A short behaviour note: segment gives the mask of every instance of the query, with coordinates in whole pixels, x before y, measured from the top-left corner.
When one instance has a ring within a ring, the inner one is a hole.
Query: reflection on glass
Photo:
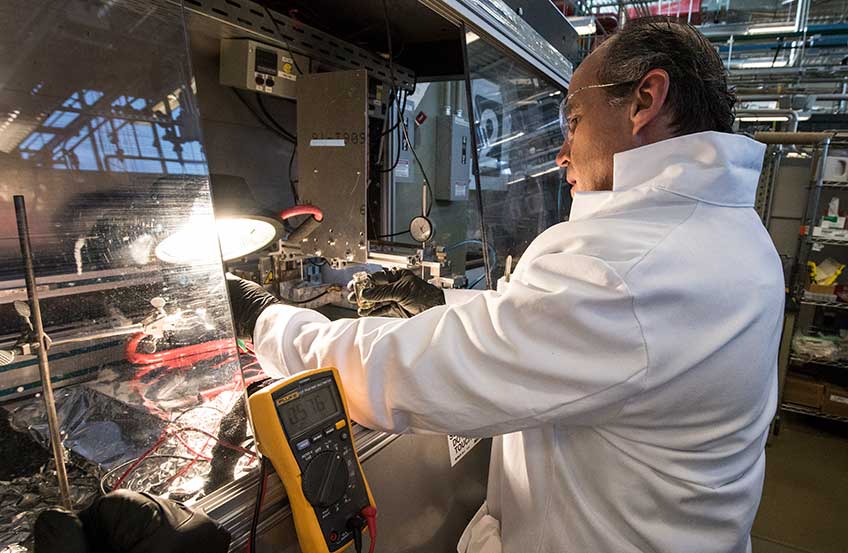
[[[246,343],[238,350],[232,334],[216,232],[194,232],[192,262],[178,259],[162,262],[154,253],[164,239],[190,224],[197,229],[215,228],[180,4],[164,1],[115,3],[107,0],[81,3],[13,0],[0,23],[0,49],[15,53],[0,60],[0,249],[0,350],[11,351],[28,339],[12,302],[26,299],[12,200],[14,193],[26,196],[45,329],[54,342],[49,353],[75,505],[80,508],[97,493],[121,487],[193,502],[256,464],[254,454],[246,448],[243,402],[244,382],[262,377]],[[36,512],[59,501],[47,454],[47,431],[35,356],[20,353],[0,367],[0,410],[10,425],[0,425],[0,441],[17,444],[15,456],[1,458],[0,546],[27,542]]]
[[[483,40],[474,40],[467,43],[473,107],[477,133],[477,146],[486,230],[489,244],[494,250],[493,277],[497,278],[503,274],[506,256],[511,255],[517,259],[536,236],[550,226],[563,220],[570,210],[570,196],[561,171],[555,164],[555,157],[562,144],[558,118],[558,107],[563,97],[560,91]],[[468,239],[480,239],[480,228],[478,219],[469,222]],[[474,205],[474,195],[479,193],[472,178],[469,202]],[[485,280],[477,277],[471,284]]]

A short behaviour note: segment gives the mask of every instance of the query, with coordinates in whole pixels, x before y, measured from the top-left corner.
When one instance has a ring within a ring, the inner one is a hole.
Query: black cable
[[[347,529],[351,531],[353,535],[355,552],[358,553],[362,553],[363,549],[362,531],[365,521],[361,515],[357,514],[348,519],[346,525]]]
[[[257,92],[256,95],[258,103],[262,112],[273,125],[282,133],[288,136],[291,141],[296,144],[297,139],[296,134],[291,132],[286,129],[271,115],[266,106],[261,93]]]
[[[395,89],[390,95],[390,100],[387,108],[386,121],[387,123],[389,119],[389,113],[391,112],[392,106],[395,102],[399,100],[401,94],[406,94],[406,91],[400,92]],[[399,122],[395,122],[390,128],[381,133],[381,136],[385,136],[394,131],[398,128]],[[405,105],[406,101],[406,95],[402,102],[398,102],[401,106]]]
[[[425,169],[409,139],[408,132],[406,126],[403,122],[403,112],[400,108],[398,111],[398,120],[405,139],[413,156],[421,170],[423,179],[428,190],[429,200],[425,215],[429,216],[433,203],[433,189],[427,176]],[[398,87],[393,60],[393,52],[387,0],[382,0],[387,39],[389,68],[393,86]]]
[[[293,195],[294,204],[297,205],[299,204],[299,196],[297,188],[297,184],[299,184],[299,179],[294,178],[292,173],[293,171],[293,164],[296,156],[297,148],[297,143],[295,142],[290,158],[288,166],[288,172],[290,183],[291,190]]]
[[[401,145],[400,140],[398,140],[398,145],[394,161],[393,161],[391,166],[387,168],[378,168],[377,171],[379,173],[387,173],[391,172],[396,168],[400,161]],[[397,137],[400,138],[402,141],[402,137]]]
[[[267,473],[267,461],[264,457],[261,459],[260,466],[259,479],[256,499],[250,528],[249,539],[249,553],[256,553],[256,538],[257,530],[261,509],[265,486],[265,482]]]
[[[390,234],[382,235],[378,235],[377,238],[381,238],[394,237],[410,233],[409,229],[404,231]]]
[[[399,128],[402,124],[405,129],[407,123],[403,122],[403,109],[401,106],[405,106],[407,97],[406,94],[398,108],[399,117],[393,128],[398,128],[397,145],[397,149],[395,159],[391,167],[378,169],[378,173],[385,173],[393,171],[399,163],[404,137],[400,128]],[[410,145],[407,138],[407,145]]]
[[[259,122],[266,128],[282,138],[290,142],[296,143],[297,142],[290,137],[283,134],[277,129],[264,120],[248,101],[242,96],[236,88],[232,88],[233,92],[241,102],[252,114],[256,119]]]
[[[280,41],[285,45],[286,49],[289,54],[298,73],[302,75],[303,71],[301,70],[291,49],[287,41]],[[269,9],[263,5],[264,10],[274,26],[277,33],[282,37],[284,36],[280,30],[276,20],[272,16]],[[311,64],[311,58],[310,61]]]

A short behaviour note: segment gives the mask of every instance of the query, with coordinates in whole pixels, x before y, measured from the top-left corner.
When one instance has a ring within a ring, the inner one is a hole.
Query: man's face
[[[565,141],[556,159],[557,165],[566,169],[566,179],[573,186],[570,193],[601,190],[611,190],[613,186],[613,154],[638,146],[632,132],[633,127],[629,117],[630,105],[627,101],[619,106],[611,106],[604,88],[583,88],[591,85],[606,84],[597,82],[598,69],[604,61],[606,49],[602,46],[589,56],[574,73],[568,93],[574,96],[567,97],[564,127],[568,129]]]

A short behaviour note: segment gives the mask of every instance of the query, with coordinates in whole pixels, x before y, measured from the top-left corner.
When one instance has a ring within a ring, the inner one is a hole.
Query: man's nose
[[[568,140],[565,140],[559,152],[556,157],[556,163],[559,167],[564,168],[568,167],[570,160],[570,144]]]

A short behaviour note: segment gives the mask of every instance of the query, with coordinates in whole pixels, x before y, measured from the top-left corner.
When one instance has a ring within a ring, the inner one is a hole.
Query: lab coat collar
[[[608,206],[617,204],[623,192],[647,186],[661,189],[710,204],[734,207],[753,207],[765,149],[765,145],[744,136],[708,131],[673,138],[619,153],[614,156],[613,191],[585,192],[575,194],[570,220],[587,218]]]

